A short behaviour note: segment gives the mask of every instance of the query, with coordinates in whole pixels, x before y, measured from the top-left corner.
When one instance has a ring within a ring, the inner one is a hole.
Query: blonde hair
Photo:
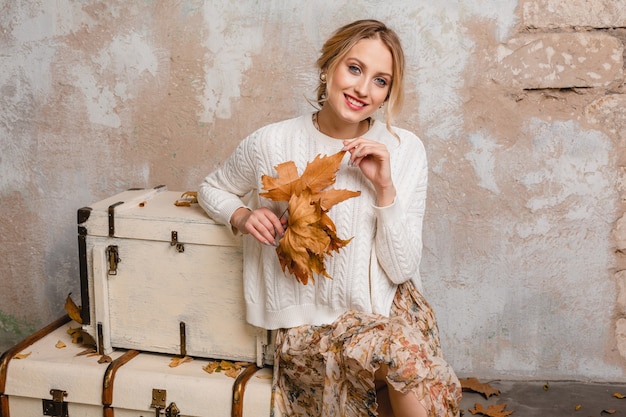
[[[405,65],[404,53],[399,38],[395,32],[380,21],[369,19],[353,21],[338,29],[324,44],[321,50],[321,54],[317,61],[317,65],[321,72],[325,72],[327,77],[326,82],[320,82],[317,88],[317,103],[321,106],[326,99],[326,83],[330,79],[335,69],[355,44],[364,39],[380,39],[388,48],[392,56],[393,67],[392,72],[392,79],[386,100],[387,104],[386,121],[387,128],[391,131],[391,125],[394,116],[398,114],[402,106],[404,96],[403,89],[403,80]]]

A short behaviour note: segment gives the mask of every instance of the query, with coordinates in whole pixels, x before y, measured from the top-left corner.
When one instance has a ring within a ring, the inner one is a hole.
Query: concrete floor
[[[482,404],[485,408],[493,404],[506,404],[506,411],[513,411],[511,417],[604,417],[609,416],[626,417],[626,398],[620,400],[612,395],[616,392],[626,396],[626,384],[603,384],[572,382],[548,382],[548,390],[544,389],[545,382],[503,381],[480,381],[487,382],[494,388],[500,390],[500,395],[491,397],[487,400],[483,395],[471,392],[464,392],[461,404],[461,409],[464,417],[474,416],[469,410],[474,408],[476,403]],[[616,410],[612,415],[609,410]],[[580,405],[579,410],[575,409]]]

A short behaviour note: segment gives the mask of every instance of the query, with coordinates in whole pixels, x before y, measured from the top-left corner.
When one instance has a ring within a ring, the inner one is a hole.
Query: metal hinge
[[[166,390],[160,389],[152,389],[152,399],[151,408],[155,408],[155,417],[161,417],[163,409],[165,412],[165,417],[180,417],[180,411],[177,406],[173,401],[170,405],[166,407],[166,397],[167,393]]]
[[[107,246],[106,252],[108,261],[108,275],[117,275],[117,267],[121,260],[119,254],[118,246],[114,245]]]
[[[68,394],[66,391],[54,389],[50,389],[50,394],[52,395],[52,399],[42,399],[43,413],[44,416],[62,417],[69,417],[68,410],[68,403],[63,400]]]
[[[178,242],[178,235],[177,231],[171,231],[171,239],[170,244],[171,246],[175,246],[177,251],[180,253],[184,252],[184,243],[182,243]]]

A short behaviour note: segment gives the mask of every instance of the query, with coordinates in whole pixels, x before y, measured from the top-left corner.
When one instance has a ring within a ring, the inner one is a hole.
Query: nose
[[[358,80],[355,84],[354,89],[356,94],[360,97],[366,97],[368,94],[370,85],[368,81],[365,77],[362,77],[358,79]]]

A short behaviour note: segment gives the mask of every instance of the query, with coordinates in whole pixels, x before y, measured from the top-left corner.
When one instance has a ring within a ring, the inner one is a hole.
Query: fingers
[[[344,141],[344,146],[341,150],[348,151],[351,155],[349,165],[358,167],[363,159],[368,158],[375,158],[381,161],[381,162],[388,159],[388,152],[386,146],[379,142],[372,141],[362,138],[350,140]]]
[[[279,240],[284,234],[284,225],[283,220],[279,219],[272,211],[264,207],[251,212],[245,223],[245,230],[262,243],[266,245],[277,245]],[[284,221],[286,225],[286,219]]]
[[[358,167],[363,174],[372,184],[376,190],[387,190],[393,188],[393,181],[391,176],[390,155],[388,150],[385,144],[363,138],[351,140],[346,140],[342,149],[350,153],[350,157],[349,166]]]

